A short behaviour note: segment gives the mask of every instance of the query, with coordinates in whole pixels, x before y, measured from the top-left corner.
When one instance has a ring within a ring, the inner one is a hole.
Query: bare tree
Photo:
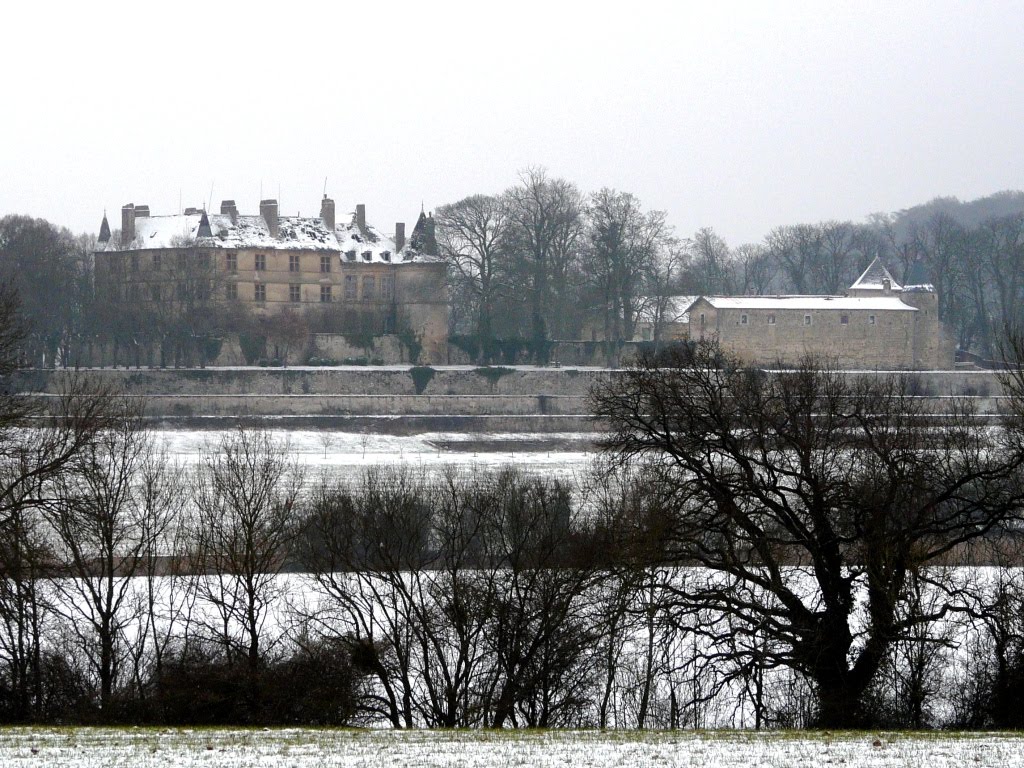
[[[66,577],[55,582],[63,599],[59,601],[60,608],[98,682],[101,716],[112,717],[113,698],[128,654],[127,634],[142,618],[143,608],[133,586],[134,577],[140,574],[168,523],[167,510],[150,504],[138,484],[138,476],[148,471],[147,464],[153,460],[151,435],[143,429],[136,404],[125,401],[115,421],[97,435],[95,442],[82,450],[59,480],[57,498],[43,508],[55,535],[58,555]]]
[[[509,269],[506,241],[509,235],[507,206],[501,198],[482,195],[474,195],[440,208],[436,213],[437,238],[441,254],[455,270],[476,301],[476,332],[480,345],[481,361],[490,361],[493,346],[495,302],[508,289]]]
[[[279,443],[266,430],[239,428],[206,451],[196,476],[194,497],[195,521],[192,536],[193,568],[204,576],[197,581],[198,596],[212,608],[215,620],[208,623],[212,641],[219,647],[228,663],[240,662],[254,673],[265,662],[273,644],[267,638],[266,623],[283,590],[278,577],[286,563],[299,523],[298,501],[303,479],[302,469],[286,444]]]
[[[735,287],[732,271],[732,255],[727,244],[713,229],[706,227],[699,230],[686,243],[690,256],[691,263],[702,282],[701,292],[712,295],[728,295],[734,293]]]
[[[595,294],[595,301],[604,322],[604,336],[608,365],[617,366],[622,343],[632,339],[636,317],[643,297],[642,289],[661,259],[666,258],[669,234],[664,213],[659,211],[643,212],[639,201],[630,194],[604,189],[591,196],[588,212],[589,235],[588,270]]]
[[[716,611],[722,620],[699,629],[717,644],[728,633],[762,632],[772,640],[760,662],[791,669],[813,682],[818,698],[818,723],[830,727],[855,724],[871,717],[860,705],[893,643],[909,636],[915,627],[958,610],[958,596],[949,593],[925,612],[904,611],[909,578],[929,579],[922,567],[1000,528],[1021,504],[1024,486],[1019,482],[1024,450],[1013,431],[985,429],[961,403],[945,416],[944,429],[922,428],[929,414],[921,400],[903,396],[907,385],[898,378],[850,377],[808,361],[795,371],[770,373],[746,369],[714,345],[701,343],[692,350],[674,350],[657,359],[647,356],[621,376],[604,382],[594,393],[595,410],[613,429],[604,446],[622,461],[643,460],[663,514],[654,520],[661,534],[649,556],[656,561],[696,564],[707,568],[708,577],[674,589],[674,599],[690,607]]]
[[[765,245],[772,258],[786,275],[794,293],[805,294],[818,289],[814,282],[814,270],[817,264],[822,241],[820,229],[814,225],[778,226],[765,237]]]
[[[506,191],[503,196],[511,229],[509,247],[518,260],[526,291],[526,299],[530,317],[530,338],[535,360],[547,362],[551,315],[572,314],[571,305],[565,303],[565,294],[553,297],[551,293],[551,278],[553,270],[558,274],[566,274],[582,231],[582,197],[575,185],[563,179],[551,179],[543,168],[528,168],[520,174],[520,184]]]

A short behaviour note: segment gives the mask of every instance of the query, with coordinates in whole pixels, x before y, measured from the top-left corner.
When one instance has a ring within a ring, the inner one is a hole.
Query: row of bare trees
[[[483,361],[495,356],[501,337],[528,337],[535,358],[542,359],[549,339],[606,339],[611,363],[621,342],[632,339],[639,314],[654,321],[657,336],[662,302],[671,295],[835,294],[844,292],[875,257],[881,257],[900,282],[924,274],[938,292],[940,315],[953,331],[961,348],[990,357],[996,354],[1004,326],[1019,324],[1024,295],[1024,202],[1020,193],[1006,193],[967,204],[941,199],[909,211],[874,215],[864,222],[832,221],[775,227],[759,242],[732,247],[709,226],[688,237],[677,236],[667,224],[664,212],[644,210],[633,195],[606,189],[586,196],[572,183],[535,168],[521,172],[519,183],[499,195],[472,195],[437,210],[438,243],[452,267],[454,303],[451,319],[456,334],[470,333],[478,343],[474,350]]]
[[[229,434],[188,469],[166,462],[130,413],[110,417],[66,467],[16,503],[5,499],[0,600],[0,711],[6,720],[383,723],[396,727],[656,727],[849,725],[1016,725],[1024,686],[1024,587],[1017,569],[949,566],[1019,563],[1013,524],[1020,505],[1018,437],[962,422],[937,429],[923,414],[886,411],[886,398],[903,397],[881,385],[843,385],[830,375],[805,370],[774,382],[722,367],[726,395],[703,411],[705,438],[651,449],[625,421],[615,438],[636,461],[612,460],[575,485],[507,469],[489,473],[373,469],[357,479],[306,478],[285,445],[256,430]],[[756,402],[771,428],[755,432],[749,408]],[[804,407],[821,396],[835,398],[833,413]],[[653,392],[643,398],[643,413],[654,407]],[[671,380],[680,369],[656,369]]]
[[[546,362],[551,339],[576,339],[589,328],[609,342],[609,350],[616,353],[622,341],[632,339],[634,327],[651,285],[670,268],[675,243],[662,211],[645,211],[634,195],[605,188],[587,197],[568,180],[550,177],[544,169],[530,168],[520,174],[519,183],[499,195],[472,195],[436,211],[438,245],[454,271],[452,328],[474,337],[478,359],[485,361],[495,358],[499,338],[516,337],[526,338],[532,359]]]

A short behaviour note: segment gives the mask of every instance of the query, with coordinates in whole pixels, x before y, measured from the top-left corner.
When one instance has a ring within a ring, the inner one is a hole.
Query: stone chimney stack
[[[336,226],[335,202],[324,194],[321,207],[320,216],[323,221],[326,228],[333,232]]]
[[[400,252],[404,246],[406,241],[405,232],[405,224],[402,222],[397,222],[395,226],[395,246],[396,252]]]
[[[271,236],[276,239],[279,233],[278,216],[278,203],[276,199],[268,199],[260,201],[260,214],[265,221]]]
[[[892,285],[891,280],[887,277],[882,278],[882,283],[883,291],[884,295],[890,295],[892,292]]]
[[[135,212],[134,217],[136,220],[140,218],[145,218],[150,216],[150,209],[148,205],[136,205],[135,208]]]
[[[132,242],[135,238],[135,208],[134,204],[130,203],[122,207],[122,218],[120,240],[121,238],[121,245],[126,245]]]
[[[357,204],[356,209],[356,221],[358,228],[365,233],[366,227],[366,208],[365,204]]]
[[[238,214],[238,210],[234,200],[222,200],[220,208],[220,213],[223,215],[229,215],[233,225],[237,224]]]

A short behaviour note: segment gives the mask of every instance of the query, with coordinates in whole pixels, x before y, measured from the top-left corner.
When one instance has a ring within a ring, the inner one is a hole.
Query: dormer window
[[[371,261],[372,255],[372,251],[368,250],[362,252],[363,261],[367,262]]]
[[[347,261],[355,261],[356,257],[356,250],[348,250],[345,255]]]
[[[391,260],[391,252],[386,250],[381,253],[382,260],[386,262],[390,262]]]

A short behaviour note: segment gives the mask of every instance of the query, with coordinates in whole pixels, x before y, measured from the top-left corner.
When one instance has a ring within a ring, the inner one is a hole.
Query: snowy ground
[[[948,768],[968,766],[998,766],[1002,768],[1024,764],[1024,737],[1006,734],[918,734],[866,733],[814,734],[790,732],[519,732],[359,731],[299,729],[248,730],[238,729],[156,729],[0,728],[0,764],[95,768],[169,766],[311,768],[318,766],[350,766],[392,768],[503,768],[507,766],[528,768],[694,766],[706,768],[844,765],[853,768]]]
[[[372,466],[406,466],[417,468],[435,469],[445,465],[455,465],[470,471],[513,464],[526,471],[569,480],[585,471],[597,454],[593,445],[594,435],[585,433],[521,434],[430,433],[408,436],[351,433],[322,430],[270,430],[272,435],[290,450],[312,471],[327,471],[333,474],[355,475]],[[165,445],[169,456],[187,465],[197,462],[203,450],[215,450],[218,443],[231,430],[159,430],[155,433],[159,444]]]

